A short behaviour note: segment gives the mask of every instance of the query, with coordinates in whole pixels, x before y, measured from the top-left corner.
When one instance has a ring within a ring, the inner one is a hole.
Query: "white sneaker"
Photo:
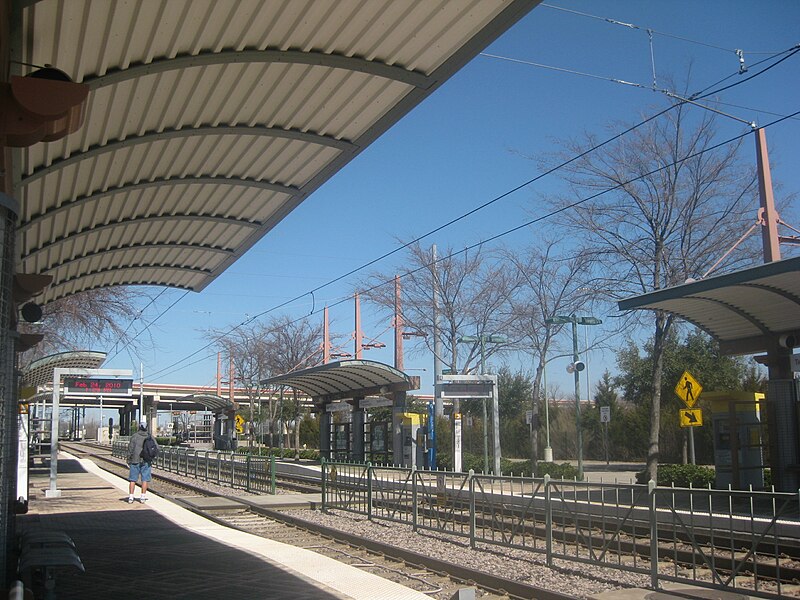
[[[141,496],[140,498],[140,502],[143,503],[145,503],[146,502],[148,498],[145,496]]]
[[[134,502],[134,498],[131,496],[129,496],[127,501],[130,505],[131,504]]]

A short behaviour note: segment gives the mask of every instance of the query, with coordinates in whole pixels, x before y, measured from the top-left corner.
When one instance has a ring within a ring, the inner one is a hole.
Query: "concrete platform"
[[[428,596],[371,574],[309,551],[223,527],[151,493],[147,504],[127,504],[127,482],[103,471],[90,461],[62,455],[58,467],[58,497],[47,498],[44,493],[49,487],[49,469],[31,470],[30,477],[29,513],[16,518],[17,534],[38,530],[65,531],[73,540],[86,572],[66,569],[56,576],[56,594],[58,599],[105,600],[147,599],[164,600],[241,600],[276,599],[287,600],[429,600]]]

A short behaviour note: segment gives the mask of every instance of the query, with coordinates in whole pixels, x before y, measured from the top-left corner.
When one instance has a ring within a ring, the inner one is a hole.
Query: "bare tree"
[[[542,377],[546,366],[547,356],[556,336],[565,325],[551,322],[556,315],[572,314],[589,304],[597,292],[593,287],[592,261],[589,255],[566,256],[559,254],[558,245],[555,241],[547,241],[538,246],[533,246],[522,252],[506,251],[507,260],[516,268],[519,285],[513,297],[512,306],[516,321],[516,328],[520,335],[520,347],[534,356],[534,378],[532,388],[532,406],[534,414],[538,413],[538,404],[542,394]],[[531,459],[534,464],[537,460],[537,438],[534,434],[531,443]]]
[[[562,199],[563,219],[600,266],[599,285],[612,300],[680,284],[691,278],[701,278],[754,220],[757,205],[754,199],[755,173],[740,156],[740,143],[733,143],[715,149],[715,117],[706,112],[690,114],[686,105],[679,105],[665,115],[637,129],[627,136],[582,157],[565,168],[565,177],[579,198],[603,190],[614,190],[569,209],[576,197]],[[656,312],[653,322],[653,392],[651,400],[651,421],[647,465],[650,477],[656,478],[659,450],[659,434],[664,342],[675,320],[671,313]],[[752,263],[755,252],[743,247],[726,262],[727,269]],[[591,135],[584,140],[565,144],[568,155],[574,156],[597,144]]]
[[[254,405],[260,406],[263,391],[260,382],[271,374],[270,367],[270,351],[265,339],[264,325],[257,323],[241,326],[232,331],[218,331],[212,332],[212,336],[219,341],[220,349],[231,358],[234,373],[230,375],[245,389],[249,402],[249,421],[252,426],[256,419]],[[251,448],[254,443],[254,430],[249,430],[248,435],[248,444]]]
[[[140,316],[140,305],[150,296],[130,286],[113,286],[78,293],[49,303],[43,306],[43,315],[41,321],[34,324],[19,322],[19,332],[44,334],[43,341],[22,355],[22,365],[56,352],[83,349],[95,349],[99,346],[122,346],[135,344],[134,340],[135,330],[125,327],[132,321]]]
[[[260,382],[271,377],[319,364],[322,354],[322,324],[314,325],[307,319],[293,319],[288,316],[277,316],[264,323],[255,321],[238,327],[233,331],[212,331],[210,336],[217,341],[222,351],[233,357],[235,379],[246,389],[250,402],[250,422],[255,422],[254,405],[261,406],[263,395],[266,391]],[[274,401],[274,393],[267,396],[269,429],[269,445],[273,447],[275,426],[282,407]],[[297,391],[293,391],[296,446],[299,439],[299,400]]]
[[[313,324],[308,318],[292,319],[287,316],[277,318],[268,323],[269,331],[266,336],[266,344],[269,349],[269,363],[273,374],[283,374],[317,365],[322,362],[323,350],[323,327],[322,323]],[[298,389],[292,389],[292,415],[294,423],[294,438],[295,458],[299,458],[299,448],[301,409]]]
[[[449,249],[440,252],[437,261],[432,248],[424,248],[417,243],[409,246],[408,261],[400,273],[402,289],[402,318],[407,329],[424,333],[417,350],[432,353],[434,349],[433,335],[434,327],[434,288],[438,291],[438,303],[442,348],[441,360],[453,371],[467,373],[475,369],[480,359],[480,347],[477,342],[467,346],[467,354],[463,360],[459,360],[459,338],[466,335],[489,335],[495,333],[507,333],[510,337],[508,343],[484,345],[484,358],[507,349],[514,343],[509,328],[513,320],[510,299],[516,283],[513,272],[482,249],[456,253]],[[368,300],[390,312],[394,310],[394,289],[391,284],[395,273],[379,273],[371,275],[362,287],[367,290],[361,293]]]

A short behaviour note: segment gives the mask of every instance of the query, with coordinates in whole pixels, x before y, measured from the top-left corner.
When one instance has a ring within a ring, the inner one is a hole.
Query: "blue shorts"
[[[145,461],[137,464],[130,464],[129,482],[136,482],[141,475],[142,482],[151,482],[151,465]]]

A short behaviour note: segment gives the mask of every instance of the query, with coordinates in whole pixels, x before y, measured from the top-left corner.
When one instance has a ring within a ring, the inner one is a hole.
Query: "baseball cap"
[[[141,419],[139,423],[140,428],[143,429],[147,429],[148,425],[148,423],[146,419]]]

